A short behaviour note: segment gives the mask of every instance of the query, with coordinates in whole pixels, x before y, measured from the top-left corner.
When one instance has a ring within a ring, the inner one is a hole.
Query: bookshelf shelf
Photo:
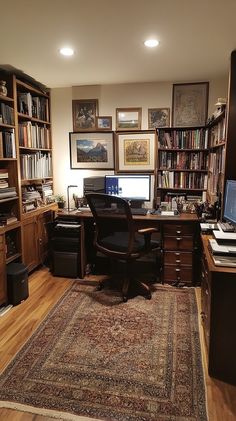
[[[183,128],[168,128],[157,129],[157,142],[158,146],[157,159],[157,168],[155,180],[155,192],[156,196],[154,197],[155,205],[160,205],[162,201],[169,202],[168,192],[187,193],[190,197],[192,192],[197,192],[200,199],[205,194],[207,187],[208,159],[208,139],[206,136],[204,127],[198,128],[193,127]]]
[[[17,253],[12,256],[8,258],[6,258],[6,264],[8,264],[20,258],[21,257],[21,253]]]

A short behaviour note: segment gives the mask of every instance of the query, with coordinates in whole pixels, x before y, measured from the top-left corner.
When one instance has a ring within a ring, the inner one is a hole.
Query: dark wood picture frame
[[[111,131],[112,129],[112,116],[97,116],[96,119],[96,130],[105,131]]]
[[[73,132],[84,131],[94,131],[96,128],[96,117],[98,114],[98,99],[80,99],[78,100],[72,100],[72,105],[73,127]]]
[[[209,82],[199,82],[195,83],[173,84],[172,103],[172,127],[198,127],[205,126],[207,120],[208,106],[208,102]]]
[[[115,165],[114,148],[114,131],[103,131],[87,132],[81,131],[83,132],[70,132],[69,135],[70,157],[70,169],[106,170],[113,170]]]
[[[166,108],[162,107],[163,108],[149,108],[148,111],[148,129],[151,130],[158,128],[169,127],[170,125],[170,108]]]
[[[156,164],[156,152],[157,136],[155,130],[142,130],[144,131],[128,132],[116,132],[115,144],[116,158],[116,172],[139,173],[145,172],[146,173],[154,173],[155,168]]]

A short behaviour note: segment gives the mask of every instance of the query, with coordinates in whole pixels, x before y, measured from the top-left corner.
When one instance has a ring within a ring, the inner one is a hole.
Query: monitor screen
[[[224,202],[224,209],[223,218],[228,221],[234,224],[236,224],[236,180],[227,180],[226,183],[225,193]]]
[[[105,190],[106,194],[115,195],[122,198],[133,201],[150,201],[150,175],[110,175],[105,177]]]

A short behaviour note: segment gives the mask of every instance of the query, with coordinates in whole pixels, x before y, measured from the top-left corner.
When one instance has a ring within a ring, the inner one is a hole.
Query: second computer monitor
[[[109,175],[105,177],[105,188],[106,194],[114,195],[125,199],[131,202],[131,205],[138,203],[140,204],[145,201],[150,201],[150,187],[151,179],[150,175],[131,175],[127,174],[125,175]]]

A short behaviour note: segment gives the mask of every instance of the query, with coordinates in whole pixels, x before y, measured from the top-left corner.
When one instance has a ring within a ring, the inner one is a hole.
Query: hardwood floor
[[[70,285],[72,280],[64,278],[52,277],[46,268],[36,271],[30,276],[29,283],[30,296],[26,301],[17,306],[13,307],[10,311],[0,318],[0,370],[2,371],[7,365],[44,318],[52,307],[59,299]],[[236,386],[232,386],[209,377],[207,371],[206,356],[204,351],[203,342],[202,329],[200,326],[201,343],[203,355],[203,359],[207,394],[207,403],[208,407],[209,421],[236,421]],[[0,409],[0,419],[4,421],[51,421],[56,418],[52,418],[8,409]],[[200,288],[196,288],[198,304],[200,304]]]

